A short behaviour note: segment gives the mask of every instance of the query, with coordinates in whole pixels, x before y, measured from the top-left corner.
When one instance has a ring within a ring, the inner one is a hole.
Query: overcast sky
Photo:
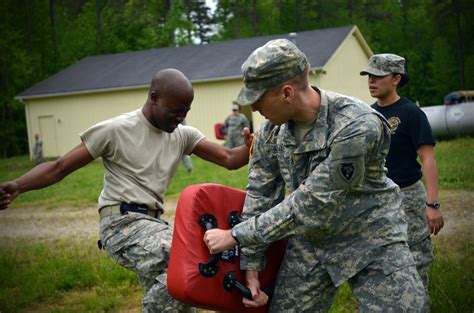
[[[215,10],[217,4],[217,0],[205,0],[206,5],[211,9],[211,13],[212,12]]]

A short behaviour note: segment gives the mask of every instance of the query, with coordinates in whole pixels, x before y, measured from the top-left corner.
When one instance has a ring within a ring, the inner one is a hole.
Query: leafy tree
[[[391,52],[405,56],[411,82],[401,90],[402,94],[419,101],[422,105],[439,104],[448,92],[461,89],[474,89],[474,42],[471,38],[474,31],[474,2],[470,0],[240,0],[219,0],[213,15],[202,0],[1,0],[0,17],[0,155],[4,157],[28,151],[23,104],[13,99],[15,95],[36,83],[89,55],[168,47],[273,34],[280,34],[347,25],[358,25],[374,53]]]
[[[185,5],[187,9],[187,18],[189,22],[189,27],[195,29],[194,32],[199,41],[200,44],[205,43],[209,43],[211,40],[211,33],[214,25],[213,19],[210,15],[210,8],[206,6],[205,1],[186,0]],[[189,31],[188,41],[192,42],[191,36],[194,31]]]
[[[168,13],[167,19],[167,23],[163,25],[163,29],[168,33],[172,34],[172,42],[167,45],[175,46],[179,46],[188,45],[192,44],[192,38],[190,38],[189,34],[192,33],[192,23],[188,20],[183,0],[176,0],[172,2],[170,11]]]
[[[13,98],[17,91],[27,87],[28,82],[28,78],[32,73],[32,59],[27,52],[31,48],[31,44],[34,36],[30,33],[29,41],[22,38],[28,38],[27,33],[31,20],[25,21],[17,17],[29,18],[29,16],[22,13],[22,7],[17,5],[13,1],[3,2],[3,8],[0,12],[0,124],[0,153],[1,157],[8,157],[27,152],[27,139],[23,105]],[[24,1],[22,4],[27,5]]]

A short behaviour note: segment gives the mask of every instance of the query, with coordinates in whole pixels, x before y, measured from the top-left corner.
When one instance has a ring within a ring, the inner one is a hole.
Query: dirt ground
[[[18,207],[0,212],[0,241],[11,239],[23,239],[30,240],[34,242],[42,242],[55,241],[65,239],[85,240],[98,238],[98,224],[99,216],[95,207],[73,208],[67,207],[54,209]],[[458,190],[454,191],[442,191],[440,194],[440,200],[445,220],[445,225],[439,236],[445,236],[467,230],[469,233],[462,234],[473,240],[474,238],[474,228],[471,226],[474,221],[474,191],[469,191]],[[176,204],[176,198],[166,202],[165,206],[168,211],[163,217],[172,223]]]
[[[65,239],[82,241],[98,239],[98,222],[99,216],[95,207],[74,208],[68,207],[53,209],[21,207],[16,207],[0,212],[0,242],[5,242],[11,240],[24,240],[47,243]],[[454,234],[459,235],[465,240],[474,240],[474,228],[472,224],[474,220],[474,191],[454,190],[456,191],[440,191],[440,200],[445,220],[445,225],[438,237],[450,236]],[[164,218],[172,223],[174,216],[174,209],[176,205],[176,198],[166,202],[165,207],[168,211]],[[140,308],[126,309],[121,312],[138,312]],[[199,311],[203,313],[212,311]]]
[[[90,239],[98,239],[99,225],[99,215],[95,206],[88,207],[63,207],[56,209],[21,207],[16,207],[0,212],[0,241],[12,239],[21,240],[28,240],[32,242],[40,242],[44,243],[67,239],[69,240],[86,241]],[[164,219],[172,222],[176,205],[176,200],[171,200],[166,203],[166,208],[170,208],[168,212],[164,215]]]

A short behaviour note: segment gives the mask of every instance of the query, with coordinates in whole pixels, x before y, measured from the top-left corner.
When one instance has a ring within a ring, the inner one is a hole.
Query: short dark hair
[[[401,76],[401,78],[400,82],[398,86],[401,87],[405,86],[409,81],[409,77],[408,73],[404,73],[406,74],[397,74]],[[397,75],[396,73],[395,75]]]
[[[269,88],[268,91],[274,94],[279,91],[282,86],[288,84],[293,84],[297,88],[301,90],[302,90],[308,86],[309,82],[309,75],[308,77],[309,71],[309,65],[306,65],[305,70],[304,68],[303,72],[288,80],[274,87]]]

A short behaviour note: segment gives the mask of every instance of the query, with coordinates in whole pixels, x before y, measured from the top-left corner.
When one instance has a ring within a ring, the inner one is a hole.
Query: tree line
[[[441,104],[444,96],[452,90],[474,89],[474,18],[474,1],[468,0],[214,0],[213,10],[202,0],[0,0],[0,19],[0,125],[0,157],[7,157],[28,153],[24,105],[15,99],[14,95],[87,56],[157,48],[209,43],[226,40],[350,25],[357,25],[374,53],[391,52],[406,57],[410,83],[402,89],[402,94],[425,105]]]

